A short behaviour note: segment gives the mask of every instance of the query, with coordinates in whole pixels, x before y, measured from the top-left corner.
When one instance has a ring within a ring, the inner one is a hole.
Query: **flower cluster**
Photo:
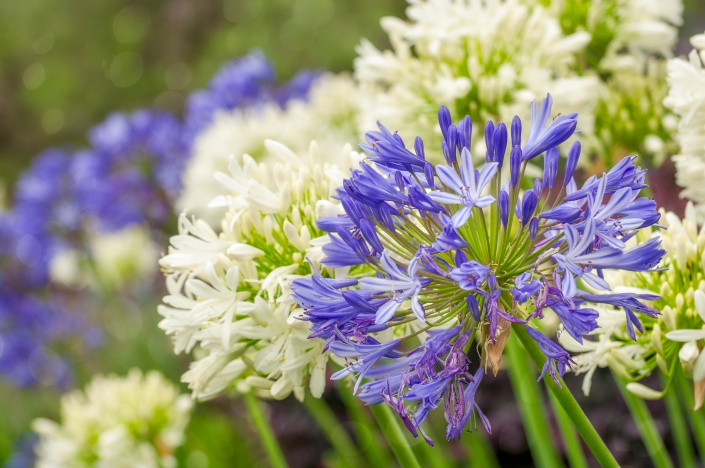
[[[677,171],[676,182],[685,189],[680,196],[690,198],[698,203],[695,208],[700,222],[705,221],[705,188],[702,183],[705,173],[705,133],[703,126],[705,119],[705,69],[703,65],[705,61],[705,34],[700,34],[693,37],[689,40],[694,48],[690,53],[687,60],[680,58],[671,59],[668,63],[668,95],[664,102],[680,119],[675,139],[680,147],[680,154],[674,157]]]
[[[183,443],[185,429],[189,420],[193,402],[187,395],[179,395],[178,388],[154,370],[144,375],[138,370],[133,368],[125,378],[114,376],[95,376],[84,391],[77,390],[63,396],[61,403],[61,423],[39,418],[33,424],[35,432],[40,436],[35,449],[38,467],[73,466],[77,467],[100,466],[122,467],[141,466],[175,466],[174,450]]]
[[[467,113],[477,122],[495,118],[506,122],[515,114],[528,119],[527,104],[549,90],[564,107],[558,111],[575,110],[581,114],[580,130],[589,156],[611,159],[635,152],[648,158],[665,156],[664,141],[668,135],[666,112],[661,103],[664,93],[664,58],[670,57],[677,38],[677,27],[681,22],[682,6],[679,1],[615,0],[596,2],[569,0],[548,3],[531,0],[409,0],[408,21],[383,17],[382,26],[389,35],[393,49],[381,52],[365,40],[359,47],[354,71],[362,90],[360,128],[368,128],[378,118],[404,133],[421,135],[427,143],[440,141],[438,131],[432,131],[435,111],[443,103],[448,103],[451,116],[457,120]],[[474,156],[481,157],[486,151],[482,138],[475,138]]]
[[[293,392],[298,399],[304,399],[306,386],[317,398],[323,392],[328,353],[323,353],[324,340],[307,340],[310,333],[306,322],[299,319],[302,313],[291,296],[290,285],[292,278],[311,275],[311,267],[305,260],[306,255],[318,268],[325,239],[318,239],[323,233],[315,224],[320,216],[333,216],[343,211],[329,196],[342,182],[355,157],[348,146],[343,152],[341,168],[323,162],[316,143],[311,144],[309,157],[299,156],[280,143],[269,140],[264,143],[269,157],[279,162],[259,163],[246,154],[241,160],[231,156],[229,174],[216,174],[228,195],[217,197],[210,205],[227,207],[219,235],[204,221],[181,215],[178,235],[172,237],[170,251],[160,262],[166,274],[168,293],[158,311],[164,317],[159,326],[173,337],[175,353],[194,351],[196,359],[183,377],[197,398],[208,398],[221,392],[234,382],[244,382],[264,396],[281,399]],[[341,267],[338,273],[343,275],[350,269]]]
[[[345,279],[327,279],[317,275],[293,281],[294,296],[311,324],[312,336],[325,339],[327,349],[348,363],[333,379],[355,374],[360,398],[370,405],[385,402],[396,410],[414,435],[424,434],[420,426],[430,411],[442,404],[448,424],[446,437],[458,437],[476,409],[488,430],[489,424],[475,404],[474,395],[489,364],[496,374],[504,345],[512,329],[525,330],[546,356],[542,375],[548,374],[560,385],[560,377],[574,364],[568,353],[527,322],[542,318],[545,310],[554,310],[566,332],[579,341],[597,327],[597,311],[584,305],[588,300],[616,305],[627,304],[628,323],[641,327],[634,310],[653,316],[656,312],[640,302],[654,296],[628,293],[594,295],[582,289],[586,286],[609,292],[602,270],[650,271],[664,254],[657,239],[629,249],[625,243],[640,229],[653,225],[660,216],[653,201],[638,195],[645,186],[645,172],[633,164],[634,157],[627,157],[601,177],[590,177],[580,189],[572,177],[580,155],[580,142],[571,146],[563,177],[558,175],[558,146],[575,133],[577,114],[562,115],[550,121],[552,99],[548,95],[537,110],[535,101],[527,140],[522,140],[522,121],[516,116],[509,129],[502,123],[485,125],[486,165],[475,170],[470,150],[472,122],[468,116],[455,125],[445,106],[438,112],[445,165],[427,162],[433,157],[418,136],[411,151],[399,136],[380,125],[380,132],[368,132],[363,147],[368,156],[337,192],[346,214],[318,220],[319,227],[330,232],[330,244],[324,247],[324,266],[367,265],[371,273],[360,272]],[[521,190],[527,164],[544,154],[544,174],[525,191]],[[479,349],[480,363],[473,365],[471,359],[473,349]],[[501,167],[508,166],[508,180],[503,180]]]
[[[410,0],[407,15],[410,21],[390,17],[382,19],[382,27],[389,35],[394,50],[381,52],[366,40],[361,43],[355,63],[355,75],[362,89],[361,128],[368,129],[378,118],[403,133],[420,135],[427,143],[439,142],[438,131],[433,131],[436,112],[441,103],[451,103],[449,109],[454,120],[468,114],[477,122],[491,119],[510,120],[515,113],[524,116],[529,103],[549,89],[565,109],[578,110],[582,116],[581,124],[589,131],[592,118],[593,99],[599,84],[597,78],[575,74],[575,54],[583,49],[591,39],[584,31],[564,36],[558,19],[543,7],[518,0]],[[485,152],[481,139],[477,139],[473,153],[477,158]]]
[[[694,382],[697,409],[702,405],[705,387],[705,353],[701,353],[705,337],[705,228],[698,229],[696,214],[693,204],[688,203],[685,219],[681,219],[673,213],[664,213],[661,223],[666,229],[651,233],[647,230],[636,236],[634,240],[638,247],[656,239],[661,241],[666,253],[660,265],[658,273],[644,274],[640,272],[609,272],[608,276],[620,291],[651,296],[648,309],[661,311],[660,315],[650,314],[637,326],[641,332],[635,342],[629,319],[625,322],[623,314],[611,307],[600,308],[599,327],[593,331],[596,339],[579,344],[562,335],[561,341],[569,350],[581,353],[575,357],[577,372],[586,373],[583,388],[586,393],[590,391],[591,378],[596,368],[608,366],[633,382],[627,385],[631,391],[645,398],[660,398],[666,390],[659,392],[637,382],[658,368],[672,380],[678,362],[685,376]],[[628,318],[636,312],[643,312],[636,303],[626,301],[621,304],[611,304],[625,309]],[[600,295],[594,295],[591,300],[601,302]]]

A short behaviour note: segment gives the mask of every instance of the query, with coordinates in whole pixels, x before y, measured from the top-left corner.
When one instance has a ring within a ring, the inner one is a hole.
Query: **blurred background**
[[[280,82],[290,79],[298,70],[310,68],[338,71],[351,70],[355,45],[365,36],[379,48],[390,47],[378,21],[383,16],[403,17],[406,4],[403,0],[160,0],[143,1],[103,0],[96,2],[69,0],[54,2],[32,0],[21,2],[0,2],[0,180],[9,194],[17,175],[34,157],[48,147],[83,146],[87,129],[104,119],[113,110],[129,111],[144,107],[155,107],[179,113],[189,92],[204,86],[225,61],[241,56],[254,48],[260,48],[275,66]],[[234,456],[245,465],[254,464],[259,457],[257,445],[246,424],[236,424],[246,416],[238,403],[222,399],[198,407],[187,434],[189,454],[181,454],[186,467],[230,466]],[[156,302],[153,307],[128,313],[141,324],[137,329],[115,322],[106,322],[114,346],[103,346],[100,356],[92,356],[101,366],[85,366],[92,371],[125,373],[130,367],[159,368],[176,382],[188,363],[174,356],[167,338],[157,327]],[[58,403],[56,396],[45,389],[17,389],[1,384],[0,463],[22,444],[28,421],[37,416],[57,417]],[[531,463],[510,395],[505,375],[482,393],[497,421],[494,442],[504,452],[500,461],[517,465]],[[319,430],[299,431],[306,411],[287,402],[273,404],[275,428],[298,466],[317,466],[326,447]],[[597,415],[596,427],[602,424],[606,435],[622,441],[635,439],[637,429],[615,425],[610,401],[617,390],[609,377],[604,388],[595,391],[590,404],[608,409]],[[685,25],[681,28],[679,54],[691,50],[686,38],[705,29],[705,24],[695,20],[705,18],[705,1],[685,0]],[[636,449],[627,444],[615,449],[627,453]],[[79,375],[79,385],[88,378]],[[579,381],[571,379],[578,392]]]

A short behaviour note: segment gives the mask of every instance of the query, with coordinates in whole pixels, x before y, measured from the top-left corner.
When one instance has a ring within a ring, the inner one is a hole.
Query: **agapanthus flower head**
[[[316,224],[317,218],[342,214],[340,203],[332,197],[357,157],[349,145],[342,150],[341,167],[322,162],[317,144],[312,142],[308,154],[297,154],[282,144],[269,140],[264,143],[271,163],[257,163],[249,156],[231,157],[229,172],[215,174],[224,194],[212,201],[211,207],[225,209],[218,234],[203,220],[182,215],[179,221],[179,234],[172,237],[169,252],[160,262],[166,274],[168,293],[158,311],[164,317],[159,326],[173,337],[175,353],[195,351],[196,359],[182,380],[188,382],[195,398],[208,398],[234,387],[246,392],[253,388],[260,396],[281,399],[292,393],[302,401],[308,387],[314,396],[320,397],[324,389],[326,364],[329,356],[323,339],[308,340],[310,324],[300,319],[302,312],[291,295],[290,284],[295,277],[310,276],[312,269],[322,268],[320,261],[325,253],[335,251],[336,245],[327,242],[328,236]],[[344,274],[351,269],[348,265],[336,265],[322,271],[323,275]],[[345,219],[335,218],[333,225]]]
[[[434,149],[416,142],[414,153],[407,149],[400,136],[385,129],[368,135],[364,150],[370,155],[348,178],[339,193],[345,215],[319,219],[319,226],[337,226],[331,234],[337,248],[321,262],[369,267],[344,282],[316,276],[294,280],[293,291],[317,337],[326,338],[329,351],[347,359],[348,367],[343,373],[357,374],[360,395],[368,404],[385,402],[398,411],[414,435],[422,433],[420,425],[430,410],[443,405],[448,426],[447,437],[456,437],[477,407],[472,399],[485,368],[491,365],[495,373],[510,326],[527,327],[547,359],[542,375],[548,373],[560,386],[560,377],[574,364],[567,352],[533,327],[532,319],[541,320],[545,308],[554,310],[571,336],[581,337],[597,328],[596,311],[583,306],[588,286],[609,292],[603,269],[652,270],[664,254],[657,241],[643,247],[627,248],[625,242],[639,229],[659,220],[654,205],[639,197],[645,174],[628,157],[614,170],[588,181],[579,191],[572,177],[564,184],[556,175],[555,147],[567,140],[575,129],[575,114],[551,120],[551,96],[544,100],[523,145],[515,136],[513,151],[520,164],[512,168],[513,185],[505,184],[500,170],[507,137],[502,124],[485,126],[493,149],[487,163],[476,169],[463,138],[446,138],[443,153],[460,158],[446,157],[447,164],[428,164],[424,161]],[[527,163],[546,154],[548,173],[522,194]],[[438,117],[445,136],[454,134],[454,127],[443,109]],[[636,296],[629,298],[628,313],[647,311]],[[479,349],[480,362],[472,363],[470,350]],[[622,304],[623,296],[603,298]]]
[[[590,388],[591,377],[596,367],[609,366],[629,380],[628,388],[638,395],[651,399],[661,397],[668,389],[664,388],[660,391],[649,388],[637,382],[657,368],[670,377],[676,372],[682,372],[693,381],[697,409],[702,406],[705,386],[705,353],[701,352],[705,343],[705,227],[698,228],[696,212],[693,204],[689,203],[683,220],[673,213],[663,213],[660,223],[665,229],[641,232],[630,241],[634,249],[660,241],[665,249],[665,256],[659,264],[659,272],[649,274],[631,271],[609,272],[608,276],[617,287],[615,293],[601,294],[584,294],[583,300],[604,305],[595,307],[600,313],[597,320],[601,327],[593,332],[596,337],[578,344],[568,337],[560,337],[563,344],[571,350],[582,353],[575,357],[578,371],[587,373],[583,387],[587,394]],[[626,311],[626,316],[617,313],[615,307]],[[635,327],[640,333],[636,336]]]
[[[60,423],[45,419],[36,419],[32,425],[39,438],[35,450],[37,456],[36,467],[70,466],[176,466],[175,450],[184,442],[184,431],[189,421],[193,402],[188,395],[180,394],[177,386],[155,371],[144,374],[137,369],[133,369],[124,377],[96,375],[83,391],[78,390],[65,394],[61,400],[61,413],[62,419]]]
[[[75,169],[82,202],[81,207],[96,217],[100,229],[107,231],[116,231],[138,223],[147,223],[153,226],[161,225],[171,214],[172,204],[181,189],[181,178],[188,154],[181,140],[181,124],[175,116],[164,112],[145,110],[140,110],[131,114],[113,113],[103,122],[90,130],[89,135],[92,150],[76,156]]]

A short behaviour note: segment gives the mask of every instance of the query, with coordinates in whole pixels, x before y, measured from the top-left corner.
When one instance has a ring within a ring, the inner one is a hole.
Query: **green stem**
[[[570,418],[593,455],[603,468],[608,467],[619,467],[618,463],[594,428],[589,420],[565,384],[558,386],[551,379],[547,379],[546,384]],[[545,361],[546,357],[540,350],[538,346],[526,331],[523,325],[519,324],[513,324],[512,328],[537,366],[542,367]]]
[[[613,376],[622,395],[628,407],[632,417],[642,437],[645,446],[650,457],[656,468],[672,468],[673,465],[651,415],[643,400],[631,392],[626,389],[626,380],[613,371]]]
[[[285,468],[288,466],[277,440],[268,421],[264,415],[264,409],[262,405],[258,400],[251,392],[247,392],[243,396],[247,409],[259,435],[272,467],[277,468]]]
[[[322,430],[336,452],[343,461],[346,466],[352,467],[357,466],[360,461],[360,451],[353,441],[349,437],[347,432],[333,412],[327,404],[322,399],[307,395],[304,400],[304,404],[311,415]]]
[[[664,397],[667,409],[669,421],[673,435],[674,444],[676,448],[679,465],[685,467],[695,467],[695,457],[691,443],[691,439],[683,413],[683,411],[674,387],[665,392]],[[667,384],[667,379],[661,375],[661,381],[664,388]]]
[[[500,465],[488,440],[481,431],[474,431],[466,436],[464,439],[469,450],[469,458],[470,462],[467,466],[473,466],[487,468],[500,468]]]
[[[694,406],[693,385],[684,375],[679,365],[675,372],[675,383],[681,399],[687,407],[687,413],[691,427],[701,458],[705,459],[705,416],[702,409],[695,411],[691,411]]]
[[[510,361],[509,366],[510,380],[520,412],[533,459],[536,466],[547,467],[560,467],[562,463],[554,447],[554,443],[543,406],[540,388],[526,358],[525,352],[517,338],[511,334],[506,346],[507,356]]]
[[[578,438],[570,418],[561,406],[553,393],[549,393],[552,409],[559,427],[565,447],[568,460],[571,468],[588,468],[588,464],[581,444]]]
[[[337,388],[342,400],[351,419],[355,424],[355,432],[361,448],[367,453],[367,460],[373,468],[382,468],[390,466],[391,462],[387,450],[380,442],[377,428],[370,414],[363,410],[359,400],[353,394],[351,388],[346,388],[343,381],[338,381],[342,383]],[[365,446],[361,446],[364,442]]]
[[[386,438],[397,460],[402,467],[407,468],[421,468],[409,444],[404,433],[391,409],[385,403],[369,406],[379,426]]]

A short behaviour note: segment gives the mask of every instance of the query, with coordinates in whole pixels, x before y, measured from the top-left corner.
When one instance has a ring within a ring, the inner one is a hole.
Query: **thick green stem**
[[[685,377],[680,367],[675,372],[675,383],[681,400],[686,405],[688,417],[700,456],[705,460],[705,415],[702,408],[697,411],[692,411],[694,404],[693,387],[692,382]]]
[[[619,467],[618,463],[594,428],[589,420],[565,384],[558,387],[551,379],[547,379],[546,384],[570,418],[593,455],[603,468],[608,467]],[[512,328],[537,366],[542,367],[546,358],[532,338],[528,334],[522,324],[513,324]]]
[[[264,447],[266,453],[269,459],[271,466],[275,468],[285,468],[288,466],[280,447],[271,427],[264,414],[264,409],[262,405],[256,397],[252,393],[248,392],[243,395],[244,400],[248,411]]]
[[[626,389],[626,384],[625,380],[614,372],[612,372],[616,383],[628,407],[633,420],[636,424],[648,453],[655,467],[660,468],[672,468],[673,465],[650,412],[642,399]]]
[[[687,427],[687,423],[683,414],[683,410],[677,396],[675,388],[671,388],[666,392],[664,397],[667,409],[669,421],[673,435],[674,446],[675,445],[680,466],[685,467],[695,466],[695,457],[691,443],[691,438]],[[661,381],[664,386],[667,384],[667,379],[662,376]]]
[[[500,468],[500,465],[489,442],[482,432],[478,431],[475,431],[463,437],[469,450],[469,457],[470,463],[466,466],[472,466],[486,468]]]
[[[337,388],[342,400],[351,419],[355,424],[355,431],[360,447],[367,455],[367,459],[371,466],[377,468],[383,468],[391,465],[391,461],[386,448],[380,441],[379,432],[370,414],[364,410],[359,399],[354,396],[351,389],[344,386],[345,382],[341,380]]]
[[[576,433],[570,418],[566,413],[558,401],[553,393],[549,393],[550,400],[555,418],[558,424],[565,447],[568,460],[571,468],[588,468],[588,464],[580,441]]]
[[[369,406],[379,426],[386,438],[397,460],[402,467],[407,468],[420,468],[420,465],[408,442],[404,433],[391,409],[385,403]]]
[[[347,467],[356,467],[361,462],[360,451],[353,441],[349,437],[345,429],[333,412],[323,400],[309,395],[304,399],[304,404],[313,418],[322,430],[334,449]]]
[[[536,466],[547,467],[560,467],[562,464],[559,456],[555,449],[542,400],[541,390],[536,380],[536,375],[532,371],[526,358],[525,351],[516,337],[511,334],[505,349],[509,362],[510,380],[521,415],[532,456]]]

